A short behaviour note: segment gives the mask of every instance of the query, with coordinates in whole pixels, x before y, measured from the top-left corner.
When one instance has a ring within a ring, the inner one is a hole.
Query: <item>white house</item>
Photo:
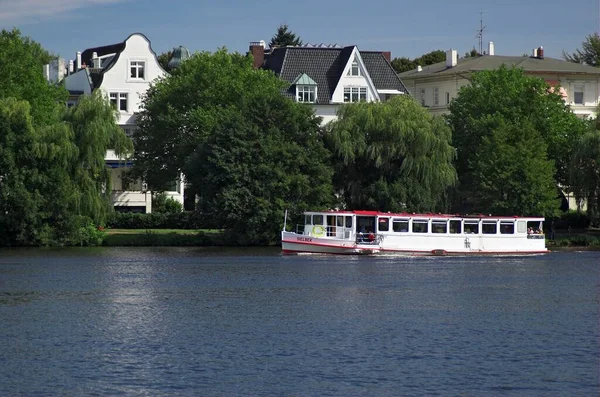
[[[413,97],[429,109],[433,114],[443,114],[448,112],[448,106],[451,100],[456,97],[461,87],[470,84],[469,76],[473,72],[496,69],[502,66],[522,68],[526,74],[542,78],[553,87],[560,86],[560,92],[564,99],[570,106],[573,112],[580,117],[595,117],[600,95],[600,69],[589,66],[552,58],[544,57],[543,47],[534,49],[531,56],[505,56],[495,55],[494,45],[491,41],[486,54],[467,58],[458,58],[456,49],[447,51],[445,61],[427,66],[419,66],[415,69],[401,73],[400,77]]]
[[[407,91],[402,82],[390,64],[391,52],[360,51],[356,46],[343,47],[320,45],[314,45],[277,47],[265,50],[265,41],[259,42],[251,42],[249,51],[254,59],[254,67],[270,70],[290,84],[285,94],[300,102],[311,103],[317,116],[323,117],[323,125],[336,118],[337,111],[340,105],[347,102],[368,101],[384,101],[395,95],[405,94]]]
[[[88,94],[99,89],[114,105],[119,110],[118,123],[128,136],[132,136],[136,126],[136,114],[139,110],[142,96],[147,90],[151,82],[166,75],[166,71],[162,69],[147,37],[140,33],[134,33],[121,43],[92,48],[77,53],[75,62],[70,60],[64,83],[70,94],[69,105],[76,103],[80,95]],[[141,181],[129,184],[122,179],[123,171],[133,164],[117,157],[112,149],[105,156],[106,163],[112,170],[112,199],[116,210],[122,211],[151,212],[151,192],[147,190]],[[166,194],[183,204],[184,185],[183,177],[173,181],[173,187]],[[50,81],[54,74],[50,71],[46,74]]]

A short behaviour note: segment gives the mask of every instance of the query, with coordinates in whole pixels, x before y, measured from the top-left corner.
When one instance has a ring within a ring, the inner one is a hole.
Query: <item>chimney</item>
[[[537,58],[538,54],[538,49],[536,48],[534,48],[532,54],[533,57],[536,58]]]
[[[264,60],[265,46],[265,42],[261,40],[262,41],[256,42],[250,42],[249,51],[253,58],[253,68],[259,68],[263,66]]]
[[[420,65],[418,65],[416,70],[418,71],[416,72],[421,72],[422,70],[422,66]]]
[[[69,75],[73,73],[74,71],[74,64],[73,60],[69,60],[68,69],[68,73]]]
[[[446,52],[446,67],[450,68],[453,67],[457,66],[457,61],[458,57],[457,54],[457,50],[451,49]]]
[[[386,51],[382,52],[382,54],[387,61],[390,62],[391,62],[391,52],[389,51]]]
[[[82,67],[82,58],[81,60],[82,55],[80,51],[79,50],[76,54],[76,69],[77,71],[81,69]]]
[[[540,46],[537,50],[537,57],[540,59],[544,59],[544,51],[543,46]]]
[[[93,52],[92,55],[92,68],[100,68],[100,60],[96,52]]]
[[[49,83],[50,81],[50,66],[49,64],[45,64],[43,67],[43,71],[44,77]]]
[[[491,40],[488,45],[488,55],[492,56],[495,55],[494,52],[494,44]]]

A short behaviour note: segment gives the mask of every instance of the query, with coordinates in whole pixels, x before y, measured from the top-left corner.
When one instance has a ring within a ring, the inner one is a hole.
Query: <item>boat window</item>
[[[313,224],[316,225],[323,225],[323,215],[319,214],[320,215],[313,215]]]
[[[305,224],[308,225],[312,225],[312,215],[305,215]]]
[[[428,221],[422,220],[413,220],[412,223],[412,229],[414,233],[427,233],[428,231]]]
[[[343,227],[344,225],[344,216],[337,216],[336,220],[338,228],[339,227]]]
[[[464,224],[464,233],[467,234],[478,234],[479,232],[479,222],[477,221],[465,221]]]
[[[483,221],[482,228],[482,233],[485,234],[496,234],[497,232],[497,221]]]
[[[432,233],[446,233],[447,231],[447,221],[445,220],[433,220],[432,223]]]
[[[346,216],[345,218],[346,228],[352,228],[352,224],[353,224],[352,220],[352,216]]]
[[[514,234],[514,222],[512,221],[501,221],[500,226],[500,233],[503,234]]]
[[[378,231],[389,231],[389,218],[379,218],[378,221]]]
[[[517,232],[520,233],[526,233],[527,231],[527,225],[525,221],[518,221],[517,224]]]
[[[450,233],[453,234],[458,234],[462,233],[462,222],[459,220],[451,220],[449,221],[450,227]]]
[[[393,231],[396,232],[408,232],[408,229],[409,223],[408,219],[394,219],[393,222]]]

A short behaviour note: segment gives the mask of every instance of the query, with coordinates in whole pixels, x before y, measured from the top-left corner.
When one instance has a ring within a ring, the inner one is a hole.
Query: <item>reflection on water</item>
[[[0,250],[0,376],[0,395],[273,395],[489,395],[508,394],[537,395],[599,395],[599,342],[598,289],[600,253],[557,253],[534,257],[452,258],[281,256],[278,249],[213,249],[95,248],[58,250],[32,249]]]

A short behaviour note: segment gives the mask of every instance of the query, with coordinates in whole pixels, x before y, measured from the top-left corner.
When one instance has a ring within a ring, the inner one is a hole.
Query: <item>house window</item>
[[[433,90],[433,97],[434,105],[439,105],[439,91],[438,87],[434,87]]]
[[[349,76],[360,76],[360,71],[358,61],[356,57],[355,57],[351,64],[351,66],[347,74]]]
[[[421,102],[422,106],[425,106],[426,105],[425,100],[426,91],[425,88],[422,88],[421,91]]]
[[[449,105],[450,101],[450,93],[448,92],[445,93],[446,99],[446,105]]]
[[[582,84],[576,84],[574,87],[574,103],[577,104],[583,105],[584,103],[584,85]]]
[[[128,94],[126,93],[120,93],[119,96],[119,110],[122,111],[127,111]]]
[[[127,105],[128,99],[128,94],[126,93],[118,93],[112,92],[109,94],[109,98],[112,105],[120,111],[122,111],[126,112],[128,109]]]
[[[316,101],[316,86],[312,86],[306,85],[302,86],[302,85],[296,87],[297,95],[297,102],[315,103]]]
[[[134,130],[135,132],[135,127],[131,126],[122,126],[122,128],[126,136],[130,138],[133,138]]]
[[[145,77],[145,61],[131,61],[130,64],[130,78],[135,79],[142,79],[142,81]]]
[[[118,94],[116,93],[110,93],[109,96],[111,104],[116,108],[117,108],[117,104]]]
[[[354,102],[367,101],[367,87],[344,87],[344,102]]]

